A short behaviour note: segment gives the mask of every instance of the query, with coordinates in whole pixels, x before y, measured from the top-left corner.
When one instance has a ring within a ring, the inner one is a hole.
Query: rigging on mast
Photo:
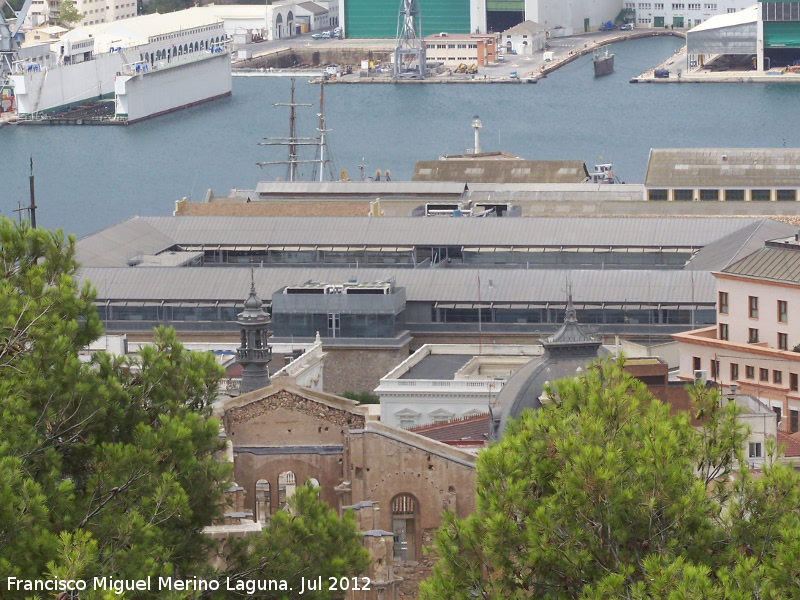
[[[314,169],[311,176],[316,178],[316,169],[319,164],[319,181],[323,180],[324,165],[328,165],[331,178],[333,180],[333,169],[332,162],[326,155],[330,156],[325,135],[330,130],[325,128],[325,122],[323,110],[324,90],[324,81],[321,82],[320,99],[319,125],[317,129],[319,137],[301,137],[297,136],[296,117],[296,107],[313,107],[312,104],[295,102],[295,79],[291,78],[291,94],[289,103],[275,103],[272,107],[289,107],[290,111],[289,137],[265,138],[266,141],[259,142],[258,146],[286,146],[288,150],[288,156],[287,160],[265,161],[256,163],[261,167],[273,165],[287,165],[286,181],[297,182],[299,164],[314,164]],[[299,147],[312,146],[317,148],[315,159],[300,159]]]

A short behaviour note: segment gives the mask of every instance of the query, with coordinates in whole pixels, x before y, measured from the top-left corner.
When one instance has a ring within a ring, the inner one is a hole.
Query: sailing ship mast
[[[298,137],[296,125],[296,107],[312,107],[312,104],[295,102],[295,79],[291,78],[291,94],[289,103],[275,103],[272,107],[289,107],[290,111],[289,124],[289,136],[285,138],[263,138],[268,141],[259,142],[259,146],[288,146],[288,160],[266,161],[256,163],[261,167],[272,165],[287,165],[287,181],[292,182],[297,181],[297,167],[301,164],[314,164],[314,173],[316,173],[316,165],[320,165],[319,182],[323,181],[324,164],[330,164],[330,159],[324,157],[327,146],[325,134],[329,130],[325,128],[323,105],[324,99],[324,82],[321,81],[319,123],[318,129],[319,137]],[[299,150],[301,146],[315,146],[319,148],[317,155],[314,159],[300,159]]]

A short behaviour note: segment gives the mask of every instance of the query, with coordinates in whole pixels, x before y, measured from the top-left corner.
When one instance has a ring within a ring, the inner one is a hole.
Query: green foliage
[[[88,282],[79,289],[74,237],[20,226],[0,217],[0,545],[1,599],[29,598],[32,593],[6,588],[6,577],[80,579],[103,577],[130,581],[153,577],[244,578],[247,570],[272,578],[296,576],[342,576],[359,573],[368,565],[351,515],[341,519],[319,500],[313,488],[300,488],[293,498],[291,511],[274,514],[263,536],[232,544],[228,571],[215,571],[207,561],[217,548],[201,529],[223,520],[223,490],[230,486],[230,465],[215,458],[225,448],[219,438],[219,423],[210,417],[217,384],[223,373],[211,354],[187,352],[172,329],[156,328],[153,345],[143,348],[138,357],[113,357],[99,352],[89,363],[80,361],[78,352],[103,333],[93,304],[94,292]],[[121,597],[109,590],[82,591],[81,600],[108,600]],[[150,591],[136,591],[136,598],[163,598],[166,594],[154,585]],[[200,595],[175,591],[182,599]]]
[[[707,425],[701,434],[690,425],[688,415],[671,416],[667,407],[651,397],[643,384],[625,373],[619,363],[600,362],[579,378],[558,381],[547,391],[556,403],[522,416],[510,425],[503,439],[478,456],[476,513],[461,521],[449,514],[435,539],[435,550],[440,559],[431,578],[422,585],[421,599],[592,599],[610,598],[649,599],[696,598],[745,599],[794,597],[800,587],[800,537],[800,476],[789,467],[770,459],[756,480],[738,462],[746,435],[733,402],[720,408],[718,391],[697,387],[691,389],[697,415]]]
[[[371,393],[367,391],[363,391],[359,393],[352,391],[345,391],[342,396],[349,399],[357,401],[362,404],[380,404],[380,400],[378,396]]]
[[[77,10],[75,3],[71,0],[62,0],[59,3],[59,11],[58,24],[63,25],[67,25],[81,21],[84,19],[85,15]]]
[[[348,511],[340,518],[332,508],[317,498],[318,490],[309,482],[300,486],[289,500],[287,510],[279,511],[272,515],[261,536],[228,541],[227,557],[227,574],[230,578],[230,587],[246,584],[248,580],[283,579],[293,589],[288,594],[275,591],[255,592],[246,596],[265,600],[291,598],[323,600],[339,597],[340,593],[327,590],[328,577],[352,577],[364,572],[369,563],[369,555],[362,547],[352,513]],[[315,580],[322,576],[324,590],[301,593],[301,578]]]
[[[210,544],[200,529],[220,518],[222,491],[229,480],[229,466],[214,459],[221,447],[217,423],[210,418],[212,396],[222,372],[210,355],[186,352],[171,330],[156,330],[154,347],[143,349],[140,358],[114,358],[101,354],[88,364],[81,361],[78,352],[101,334],[101,326],[93,306],[94,293],[88,283],[78,289],[74,238],[14,224],[0,218],[0,431],[0,572],[29,579],[67,571],[89,578],[104,575],[131,579],[204,569]],[[25,596],[21,591],[4,597]]]

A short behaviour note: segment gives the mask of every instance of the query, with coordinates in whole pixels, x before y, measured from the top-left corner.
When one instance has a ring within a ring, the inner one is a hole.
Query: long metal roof
[[[395,285],[406,288],[407,301],[463,303],[522,303],[563,305],[568,281],[572,287],[575,304],[594,303],[621,304],[660,303],[664,305],[714,301],[714,280],[710,273],[693,271],[597,270],[426,269],[346,268],[276,268],[254,268],[254,279],[259,296],[266,299],[284,286],[301,284],[308,281],[338,283],[354,279],[361,283],[394,279]],[[179,301],[193,302],[243,301],[250,286],[250,268],[185,267],[181,268],[129,267],[125,268],[84,268],[80,274],[97,288],[99,300],[142,302]]]
[[[527,247],[531,246],[572,247],[699,248],[762,219],[731,217],[582,217],[471,218],[355,217],[135,217],[78,241],[79,261],[85,266],[125,266],[129,258],[141,253],[154,254],[175,245],[212,248],[218,246],[306,245],[311,246],[420,246]]]
[[[768,247],[767,246],[724,269],[721,273],[778,281],[800,285],[800,249]]]
[[[262,181],[257,184],[256,193],[263,196],[275,195],[316,196],[347,196],[360,197],[366,195],[378,197],[385,195],[461,195],[465,190],[466,184],[462,182],[451,182],[383,181],[379,182],[371,181],[363,181],[303,182],[278,182]]]
[[[767,240],[786,237],[794,233],[798,230],[792,225],[768,219],[764,219],[759,222],[753,223],[742,229],[721,238],[704,247],[689,262],[685,268],[694,270],[711,271],[723,269],[737,261],[762,248]]]
[[[651,149],[645,179],[645,186],[649,188],[726,188],[730,189],[753,188],[800,188],[800,148],[724,148],[698,149],[677,149]]]
[[[580,183],[588,177],[586,166],[582,161],[569,160],[557,161],[534,161],[510,159],[500,159],[461,158],[435,161],[418,161],[411,179],[416,182],[438,182],[457,181],[492,183]]]

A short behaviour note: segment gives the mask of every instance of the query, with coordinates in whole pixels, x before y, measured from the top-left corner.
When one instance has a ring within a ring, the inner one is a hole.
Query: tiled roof
[[[529,20],[518,24],[503,32],[503,35],[526,35],[535,34],[545,30],[547,28],[533,21]]]
[[[443,442],[474,441],[484,442],[487,438],[489,419],[488,412],[475,415],[452,419],[445,422],[416,426],[408,430],[428,438]]]
[[[791,435],[781,431],[777,431],[777,437],[778,445],[784,447],[784,457],[800,457],[800,434],[795,433]]]

